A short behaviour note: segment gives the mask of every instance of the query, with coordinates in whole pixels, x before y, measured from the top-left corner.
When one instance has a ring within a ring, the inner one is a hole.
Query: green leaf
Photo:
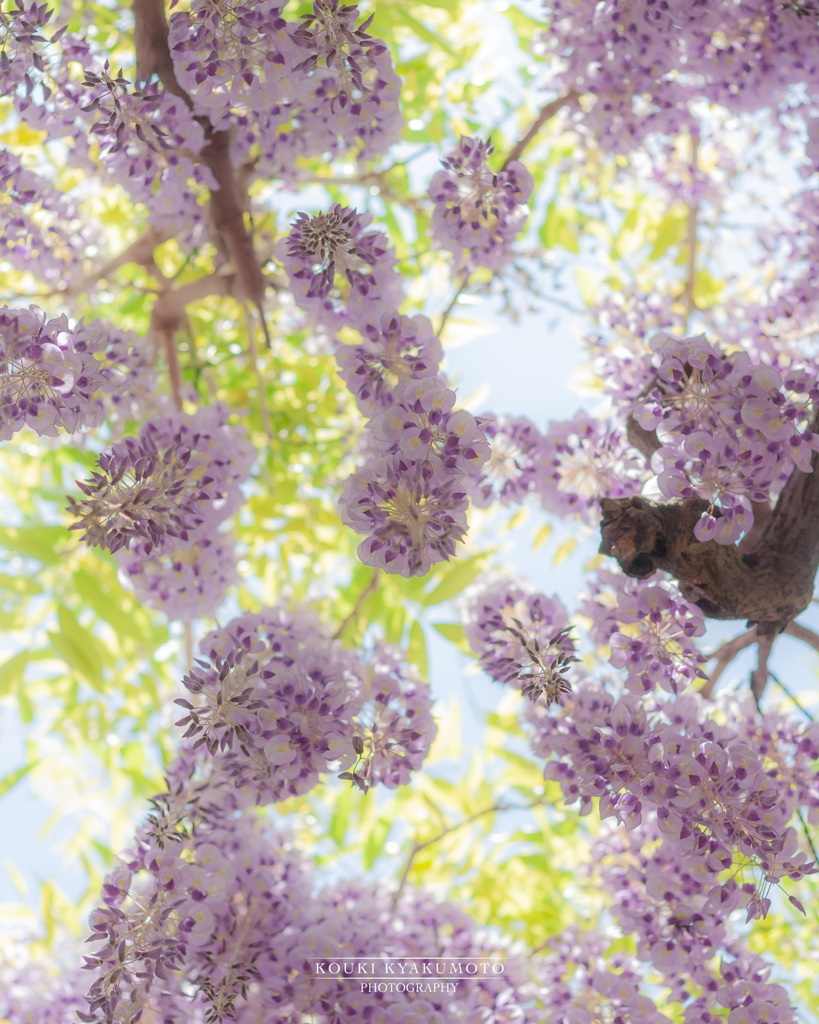
[[[382,852],[393,823],[387,817],[379,817],[372,827],[367,837],[363,855],[363,863],[366,870],[371,868]]]
[[[62,555],[59,545],[68,541],[67,531],[62,526],[38,526],[36,527],[22,527],[0,528],[0,545],[11,552],[36,559],[45,564],[54,564],[61,559]]]
[[[471,583],[476,579],[488,560],[490,552],[484,552],[465,558],[458,559],[448,565],[447,569],[439,570],[438,576],[440,582],[432,592],[421,597],[421,603],[426,606],[430,606],[442,603],[457,596]]]
[[[429,665],[425,632],[420,622],[416,620],[411,627],[408,648],[408,653],[409,661],[417,667],[422,677],[427,680],[429,673]]]
[[[100,574],[94,574],[89,570],[81,568],[74,573],[74,586],[79,595],[99,617],[110,624],[119,636],[128,636],[140,642],[144,641],[144,630],[139,629],[133,614],[126,613],[122,606],[124,600],[133,606],[133,599],[119,588],[119,593],[112,593],[110,589],[103,589],[99,579]]]
[[[9,791],[36,766],[39,762],[35,761],[21,767],[9,773],[0,780],[0,798],[4,796]]]
[[[0,589],[7,592],[19,595],[32,596],[41,592],[43,588],[36,579],[24,576],[16,576],[0,573]]]
[[[0,665],[0,697],[20,688],[29,658],[29,654],[26,650],[15,655]]]
[[[540,240],[546,249],[551,249],[557,247],[563,248],[572,253],[579,253],[580,249],[579,237],[576,231],[569,223],[566,216],[559,207],[556,200],[549,204],[545,220],[540,230]]]
[[[338,848],[343,847],[354,799],[359,791],[349,784],[335,794],[333,810],[328,827],[328,834]]]
[[[396,12],[397,18],[410,28],[416,37],[442,50],[453,58],[461,56],[453,49],[445,38],[414,17],[404,5]]]
[[[65,605],[59,604],[58,611],[59,632],[49,631],[48,635],[52,645],[68,666],[80,674],[96,691],[104,690],[103,665],[98,642],[92,633],[81,626],[72,612]]]
[[[434,623],[433,626],[437,632],[443,636],[464,653],[474,657],[474,653],[467,639],[463,626],[456,623]]]

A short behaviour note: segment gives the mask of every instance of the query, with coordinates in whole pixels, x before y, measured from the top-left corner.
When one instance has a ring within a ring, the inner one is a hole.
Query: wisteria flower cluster
[[[434,205],[432,232],[438,245],[454,254],[456,270],[465,271],[484,266],[498,272],[512,257],[511,243],[520,232],[528,212],[526,205],[533,188],[533,179],[523,164],[516,160],[508,163],[496,174],[489,169],[487,159],[493,150],[491,143],[473,138],[461,138],[457,149],[442,158],[443,168],[431,180],[429,193]]]
[[[320,323],[335,330],[346,324],[357,327],[365,318],[377,318],[381,310],[388,311],[400,302],[402,290],[394,253],[383,233],[366,229],[373,219],[370,214],[359,214],[353,209],[336,204],[326,213],[298,215],[286,243],[281,245],[283,260],[295,301]]]
[[[681,847],[658,830],[656,818],[650,817],[632,831],[607,834],[593,850],[601,882],[614,897],[613,911],[624,933],[636,936],[638,956],[660,971],[675,1000],[686,1005],[685,1024],[716,1018],[726,1009],[730,1011],[729,1020],[743,1020],[743,1014],[770,1014],[769,1019],[789,1023],[798,1020],[781,985],[769,981],[770,965],[728,934],[725,920],[735,910],[753,916],[757,913],[759,897],[755,886],[724,874],[725,857],[718,849],[692,862]]]
[[[589,637],[596,646],[610,645],[610,664],[625,671],[625,688],[636,693],[647,692],[657,687],[672,693],[680,693],[696,679],[704,676],[704,657],[693,639],[705,633],[704,617],[699,608],[685,599],[673,583],[655,579],[640,581],[606,570],[598,570],[592,580],[590,594],[578,609],[589,621]]]
[[[359,344],[337,344],[337,356],[342,376],[369,420],[362,445],[366,463],[345,482],[341,498],[342,521],[367,536],[359,548],[359,558],[368,564],[407,576],[424,575],[433,563],[451,558],[466,532],[466,479],[478,471],[490,455],[488,444],[474,416],[455,407],[456,397],[438,370],[442,347],[425,316],[405,317],[396,310],[402,294],[393,253],[381,234],[361,233],[368,220],[337,204],[326,214],[300,214],[291,233],[285,261],[296,301],[329,329],[354,326],[363,338]],[[346,295],[339,292],[338,279],[343,268]]]
[[[656,435],[659,445],[652,458],[660,491],[665,498],[704,497],[711,505],[694,530],[698,539],[732,543],[750,530],[754,520],[752,502],[767,503],[792,471],[810,472],[812,452],[819,450],[819,438],[814,417],[819,391],[816,376],[805,366],[794,366],[785,371],[753,364],[746,352],[723,353],[703,337],[679,339],[660,332],[650,341],[653,357],[645,372],[651,375],[644,392],[633,407],[633,414],[642,428]]]
[[[145,827],[103,887],[103,904],[92,916],[92,954],[86,957],[87,968],[96,975],[86,1002],[77,991],[71,1007],[82,1021],[109,1024],[139,1010],[162,1019],[185,1019],[206,1024],[227,1018],[242,1022],[320,1018],[434,1024],[456,1021],[471,1024],[488,1009],[498,1024],[535,1024],[537,1010],[522,1010],[534,993],[521,959],[483,937],[464,912],[410,888],[397,896],[386,887],[347,880],[317,891],[309,866],[286,834],[265,832],[259,820],[246,815],[232,821],[218,816],[217,804],[226,789],[205,787],[193,794],[189,785],[186,809],[199,827],[176,843],[159,848]],[[405,986],[352,983],[348,977],[329,974],[325,964],[340,957],[411,957],[433,966],[456,958],[488,962],[503,955],[503,976],[486,971],[453,989],[441,983],[419,993]],[[181,967],[190,981],[183,989]],[[208,818],[199,817],[206,802]]]
[[[235,799],[240,803],[273,803],[311,789],[323,773],[338,767],[364,790],[381,781],[392,787],[405,783],[427,754],[435,731],[428,686],[416,679],[395,650],[378,646],[369,665],[329,637],[319,622],[309,612],[272,609],[247,615],[208,635],[201,644],[204,657],[183,681],[193,698],[176,700],[187,712],[180,722],[193,749],[204,745],[217,769],[231,780]]]
[[[799,16],[800,5],[768,1],[736,3],[729,0],[671,0],[661,3],[628,3],[624,0],[608,0],[600,5],[592,0],[554,0],[548,34],[543,35],[542,48],[559,57],[561,66],[553,85],[588,95],[595,103],[578,115],[581,131],[592,132],[598,143],[615,152],[629,152],[651,132],[675,134],[697,127],[694,104],[702,97],[735,113],[756,110],[782,101],[789,86],[798,82],[810,97],[819,85],[819,30],[814,19]]]
[[[103,322],[80,323],[72,330],[65,315],[47,320],[45,313],[35,305],[26,309],[0,308],[0,440],[7,440],[20,429],[28,427],[41,435],[55,437],[61,430],[71,433],[101,424],[107,402],[114,402],[131,369],[137,370],[139,365],[135,336],[125,335]]]
[[[337,0],[318,0],[299,21],[287,21],[283,15],[285,4],[274,0],[245,0],[214,10],[210,4],[197,0],[188,11],[171,14],[169,41],[177,77],[197,108],[218,130],[240,123],[235,145],[243,158],[254,154],[265,177],[297,177],[297,158],[327,153],[342,154],[357,146],[359,157],[374,158],[400,136],[401,121],[398,103],[400,85],[387,46],[366,32],[372,17],[360,24],[357,5],[340,5]]]
[[[620,428],[580,411],[571,420],[551,422],[543,433],[527,418],[498,416],[484,414],[478,419],[482,429],[490,440],[491,454],[485,465],[468,479],[468,491],[473,501],[482,508],[497,503],[508,505],[519,504],[532,494],[544,509],[564,517],[573,516],[589,521],[599,519],[599,501],[602,496],[623,497],[639,493],[648,477],[645,465]]]
[[[399,82],[388,47],[368,34],[355,5],[339,5],[338,0],[317,0],[312,13],[289,23],[281,16],[284,4],[255,0],[220,5],[218,11],[203,0],[169,17],[169,48],[178,85],[185,98],[145,81],[136,85],[108,67],[106,56],[95,52],[83,36],[52,27],[52,13],[45,4],[22,3],[0,26],[4,40],[0,86],[29,126],[45,132],[48,140],[71,139],[67,154],[73,165],[98,172],[100,163],[139,202],[145,202],[155,229],[175,234],[188,249],[204,242],[207,229],[206,192],[218,188],[203,156],[210,132],[232,130],[232,158],[266,176],[298,180],[297,158],[328,153],[341,155],[354,149],[361,158],[377,157],[400,136]],[[74,61],[84,70],[80,79],[72,68]],[[62,57],[49,41],[59,39]]]
[[[86,481],[77,483],[85,499],[70,498],[69,510],[76,518],[70,529],[82,530],[85,543],[119,553],[121,563],[133,576],[137,592],[146,603],[182,619],[213,612],[236,573],[231,544],[216,529],[244,502],[238,485],[247,477],[255,453],[242,428],[230,426],[226,407],[220,405],[202,408],[191,416],[179,412],[147,420],[137,437],[125,437],[99,458],[97,471]]]
[[[719,852],[723,869],[755,864],[761,873],[763,888],[787,878],[797,879],[817,869],[812,859],[800,850],[795,830],[788,824],[796,811],[798,795],[791,782],[795,768],[787,765],[787,749],[781,750],[782,774],[772,770],[747,737],[745,726],[721,725],[711,718],[698,695],[682,695],[663,701],[626,692],[616,698],[588,678],[575,685],[565,713],[556,718],[529,707],[528,714],[534,725],[533,747],[538,754],[550,759],[545,776],[559,783],[568,802],[581,801],[581,810],[590,811],[593,798],[600,798],[601,815],[613,815],[628,828],[636,828],[649,808],[656,811],[659,830],[679,843],[692,860]],[[814,744],[815,735],[800,731],[796,744]],[[735,711],[734,721],[744,720],[751,710],[744,707],[741,720]]]
[[[524,584],[511,578],[500,577],[496,581],[465,596],[462,606],[466,635],[484,670],[496,681],[517,686],[533,702],[540,700],[547,709],[572,690],[566,672],[577,659],[565,608],[559,598],[528,592]]]
[[[0,150],[0,193],[5,197],[0,209],[0,245],[3,258],[19,270],[34,274],[39,281],[56,284],[66,280],[82,263],[86,250],[98,240],[82,217],[79,209],[69,196],[57,189],[54,184],[23,165],[21,160],[8,151]]]

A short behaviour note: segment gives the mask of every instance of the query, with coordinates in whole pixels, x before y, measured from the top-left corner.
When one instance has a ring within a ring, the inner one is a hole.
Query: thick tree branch
[[[213,225],[232,262],[242,297],[253,304],[259,312],[265,336],[270,344],[263,309],[266,282],[254,250],[253,241],[244,219],[246,195],[243,199],[229,152],[229,132],[215,131],[207,118],[197,115],[196,120],[202,125],[207,142],[198,158],[212,173],[219,187],[212,192],[210,208]],[[181,98],[193,112],[193,102],[177,81],[168,45],[168,29],[163,0],[134,0],[135,29],[134,34],[138,80],[144,81],[155,73],[166,90]]]
[[[720,619],[747,619],[750,625],[757,625],[759,638],[777,636],[810,604],[819,560],[819,452],[812,453],[810,473],[794,468],[765,524],[751,545],[721,545],[713,541],[699,542],[694,535],[694,527],[709,504],[699,497],[661,504],[638,497],[620,499],[602,498],[601,553],[616,557],[625,574],[643,579],[658,569],[667,571],[679,581],[683,595],[698,606],[708,617]],[[644,438],[634,435],[631,443],[650,448],[650,434]],[[819,432],[819,413],[815,414],[810,426],[812,434]]]

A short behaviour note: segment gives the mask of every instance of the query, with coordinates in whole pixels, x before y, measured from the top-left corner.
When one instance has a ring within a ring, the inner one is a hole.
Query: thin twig
[[[769,676],[768,661],[774,640],[772,636],[763,635],[758,638],[758,661],[756,669],[751,674],[751,687],[758,706],[766,686]]]
[[[351,611],[341,623],[333,635],[332,640],[340,639],[351,622],[356,618],[360,611],[366,598],[377,589],[380,581],[380,569],[374,569],[372,576],[366,587],[359,594]]]
[[[560,110],[577,99],[579,94],[571,89],[568,93],[551,101],[544,106],[522,138],[513,146],[503,163],[501,170],[505,170],[511,162],[519,160],[524,151],[537,135],[547,121],[551,118]]]
[[[718,680],[729,663],[743,650],[757,641],[756,627],[724,643],[707,657],[707,660],[716,660],[717,664],[713,672],[710,672],[705,684],[700,691],[701,695],[706,698],[710,697]]]
[[[775,683],[785,694],[802,714],[810,721],[814,721],[814,717],[789,690],[773,671],[769,670],[769,674]]]
[[[801,809],[797,807],[796,812],[802,827],[802,829],[813,856],[815,862],[819,867],[819,855],[815,846],[806,821],[802,813]]]
[[[169,377],[171,393],[176,409],[182,412],[181,381],[181,372],[175,338],[175,332],[169,325],[164,325],[156,329],[162,344],[165,354]]]
[[[402,870],[392,902],[392,909],[394,910],[402,892],[413,864],[418,854],[426,848],[438,842],[450,834],[463,828],[488,814],[504,812],[510,810],[527,810],[543,804],[546,797],[542,797],[525,804],[497,804],[487,807],[463,820],[442,830],[439,834],[428,840],[421,842],[416,840]]]
[[[819,634],[812,630],[796,622],[791,622],[785,629],[785,633],[803,641],[815,650],[819,651]]]
[[[469,280],[470,275],[468,271],[463,273],[460,281],[454,293],[450,302],[443,313],[437,334],[442,334],[447,321],[457,302],[467,285]]]

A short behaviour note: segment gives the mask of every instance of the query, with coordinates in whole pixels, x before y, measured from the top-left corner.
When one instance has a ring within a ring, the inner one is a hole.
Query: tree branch
[[[366,587],[360,592],[351,611],[343,620],[332,636],[333,640],[339,639],[344,633],[350,624],[358,615],[367,597],[376,590],[379,585],[380,579],[380,570],[376,568],[373,572],[372,576]]]
[[[543,804],[546,798],[542,797],[525,804],[496,804],[481,810],[461,821],[444,829],[438,834],[432,838],[423,842],[415,841],[402,870],[392,902],[393,911],[407,882],[408,875],[417,856],[421,851],[438,842],[450,834],[459,830],[489,814],[502,812],[510,810],[526,810]]]
[[[761,636],[758,641],[758,660],[756,669],[751,674],[751,690],[758,707],[769,677],[768,662],[774,640],[772,636]]]
[[[736,546],[697,541],[693,528],[710,504],[699,497],[661,504],[638,497],[602,500],[601,553],[615,557],[626,575],[643,579],[658,569],[667,571],[679,581],[683,595],[698,606],[708,617],[720,619],[747,619],[750,625],[759,624],[758,636],[777,636],[811,601],[819,554],[819,453],[813,453],[811,474],[795,470],[787,483],[757,546],[744,554]]]
[[[512,162],[518,160],[529,145],[534,139],[548,120],[550,119],[564,107],[574,102],[580,96],[574,89],[551,101],[543,106],[539,113],[522,138],[515,144],[506,157],[501,168],[502,171]]]
[[[819,652],[819,634],[812,630],[796,622],[791,622],[786,628],[784,632],[806,643],[815,650]]]
[[[205,131],[206,143],[198,157],[212,173],[219,187],[211,193],[210,211],[212,223],[232,262],[241,295],[258,310],[266,340],[270,344],[263,308],[266,282],[254,250],[253,241],[244,219],[247,196],[242,195],[229,153],[229,132],[216,131],[206,117],[194,115]],[[138,80],[143,82],[155,73],[166,90],[181,98],[193,113],[194,103],[177,81],[168,44],[168,29],[163,0],[134,0],[133,6],[135,21],[134,37]]]
[[[743,650],[757,642],[758,637],[756,627],[726,642],[709,655],[707,660],[716,660],[716,666],[713,672],[709,673],[708,679],[699,692],[705,699],[710,697],[721,675],[730,662]]]

